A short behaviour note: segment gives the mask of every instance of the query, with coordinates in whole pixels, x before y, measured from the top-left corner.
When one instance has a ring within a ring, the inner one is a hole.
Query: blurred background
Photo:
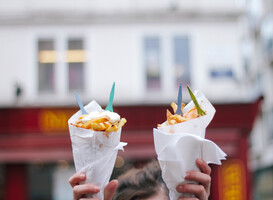
[[[119,152],[112,178],[114,178],[131,166],[141,166],[156,156],[153,145],[152,128],[165,121],[165,113],[172,101],[176,101],[178,86],[182,82],[183,90],[183,102],[188,103],[190,99],[185,86],[190,85],[192,89],[202,91],[216,108],[216,115],[207,130],[206,137],[219,145],[227,154],[227,160],[220,166],[213,166],[211,200],[244,200],[248,199],[269,200],[273,199],[273,72],[273,0],[267,0],[129,0],[49,0],[45,1],[25,0],[0,0],[0,127],[0,200],[61,200],[72,199],[72,191],[67,180],[75,171],[67,121],[78,109],[73,93],[76,89],[85,104],[94,99],[104,108],[107,104],[112,82],[117,82],[113,109],[128,121],[122,131],[122,141],[129,142],[124,152]]]

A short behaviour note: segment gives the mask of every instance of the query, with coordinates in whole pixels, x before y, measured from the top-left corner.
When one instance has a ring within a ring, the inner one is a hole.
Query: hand
[[[194,194],[196,198],[188,198],[184,197],[178,199],[181,200],[193,200],[197,199],[202,200],[207,200],[210,194],[211,176],[210,178],[211,170],[211,169],[205,161],[201,159],[197,159],[196,161],[196,165],[200,168],[201,172],[197,171],[189,171],[185,173],[187,174],[185,177],[186,180],[195,181],[199,183],[200,184],[178,184],[176,188],[178,192],[183,193],[189,193]]]
[[[69,182],[73,189],[73,200],[99,200],[96,198],[84,198],[84,195],[89,194],[95,194],[99,192],[100,190],[100,189],[97,185],[91,184],[83,184],[79,185],[79,182],[83,181],[86,179],[86,175],[83,173],[77,173],[70,177]],[[118,186],[118,182],[117,180],[113,180],[107,184],[104,190],[104,200],[112,200],[113,195],[114,195],[116,190]]]

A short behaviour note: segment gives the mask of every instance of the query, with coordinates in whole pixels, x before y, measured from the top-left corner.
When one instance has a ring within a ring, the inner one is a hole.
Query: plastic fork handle
[[[79,106],[82,113],[83,114],[88,114],[84,107],[80,98],[76,91],[74,91],[74,94],[76,98],[76,100]]]

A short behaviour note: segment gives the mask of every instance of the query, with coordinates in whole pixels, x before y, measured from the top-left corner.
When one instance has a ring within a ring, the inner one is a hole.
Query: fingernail
[[[112,190],[116,188],[116,186],[112,184],[110,189]],[[117,183],[118,185],[118,180],[112,180],[112,181]]]
[[[83,173],[81,173],[80,176],[80,178],[83,178],[81,179],[85,178],[85,174]]]
[[[197,161],[198,164],[202,164],[203,161],[202,160],[198,158]]]
[[[183,187],[182,185],[178,185],[177,188],[178,191],[180,191],[184,188]]]
[[[97,192],[99,192],[100,188],[98,186],[94,186],[94,190]]]

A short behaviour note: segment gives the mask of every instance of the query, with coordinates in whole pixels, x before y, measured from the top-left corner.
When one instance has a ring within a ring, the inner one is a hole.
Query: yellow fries
[[[178,107],[176,103],[172,102],[171,104],[172,110],[173,108],[174,114],[176,112],[177,108]],[[181,110],[184,110],[182,109],[186,106],[185,105],[183,102],[181,105]]]
[[[172,102],[171,104],[172,110],[173,108],[174,114],[176,112],[177,108],[178,107],[176,103]]]
[[[178,114],[172,114],[167,108],[166,115],[167,118],[166,125],[171,125],[187,121],[191,119],[194,119],[198,117],[198,115],[196,107],[194,106],[191,110],[186,113],[183,113],[183,116],[182,116]],[[172,108],[174,113],[176,112],[177,108],[178,107],[176,103],[172,102],[171,105]],[[184,102],[183,104],[182,102],[181,107],[182,111],[185,106]],[[163,124],[158,124],[158,127],[161,127],[162,125]]]
[[[125,118],[121,118],[121,119],[118,124],[118,127],[122,127],[127,121]]]
[[[107,133],[111,132],[115,132],[119,130],[127,121],[125,118],[121,118],[119,121],[114,123],[110,122],[110,117],[106,115],[92,119],[84,123],[82,121],[83,117],[87,116],[86,115],[82,115],[75,123],[72,123],[70,124],[80,128],[90,129],[96,131],[103,131]],[[105,135],[108,136],[108,134]]]

